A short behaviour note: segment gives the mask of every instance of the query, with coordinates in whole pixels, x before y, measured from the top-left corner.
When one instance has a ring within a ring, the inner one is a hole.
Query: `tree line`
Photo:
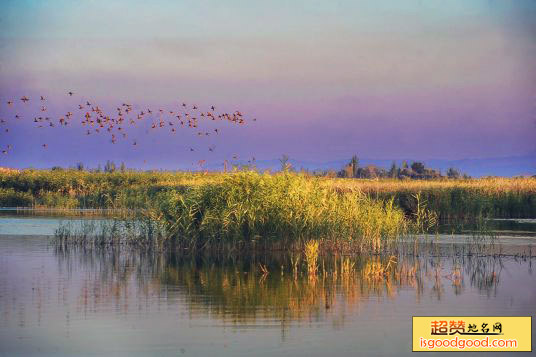
[[[337,177],[356,178],[383,178],[406,179],[435,179],[447,177],[451,179],[468,178],[470,177],[466,174],[462,173],[456,168],[449,168],[444,176],[439,169],[427,168],[423,162],[415,161],[410,164],[406,161],[403,161],[401,166],[398,166],[394,160],[389,169],[382,168],[375,165],[368,165],[364,167],[360,167],[358,158],[355,154],[351,159],[348,164],[344,166],[341,170],[337,172]]]
[[[452,179],[469,178],[471,177],[455,168],[449,168],[444,175],[438,169],[427,168],[423,162],[415,161],[409,163],[405,160],[399,167],[394,160],[389,169],[382,168],[375,165],[360,166],[358,156],[354,155],[349,162],[338,171],[334,170],[317,170],[312,172],[314,175],[330,177],[351,178],[382,178],[405,179],[434,179],[447,178]],[[283,155],[280,160],[281,166],[281,171],[290,171],[294,170],[287,155]]]

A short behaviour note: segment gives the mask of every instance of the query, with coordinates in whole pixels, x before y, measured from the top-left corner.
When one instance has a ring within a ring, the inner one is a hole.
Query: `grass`
[[[380,180],[358,179],[338,179],[326,180],[325,184],[341,191],[360,191],[374,198],[385,199],[394,199],[394,203],[403,209],[408,214],[415,213],[418,209],[418,200],[415,199],[415,195],[419,195],[421,201],[426,201],[428,209],[436,213],[441,221],[446,222],[465,220],[472,220],[480,216],[484,216],[496,218],[536,218],[536,178],[505,178],[495,177],[491,178],[452,180],[447,179],[435,180],[404,180],[384,179]]]
[[[33,206],[34,198],[31,192],[18,191],[11,187],[6,188],[0,187],[0,205],[4,207],[14,207],[19,206],[26,207]]]
[[[310,241],[305,243],[304,252],[307,268],[308,275],[311,277],[313,276],[316,277],[318,267],[317,263],[318,259],[319,245],[317,241]]]
[[[215,246],[227,243],[235,245],[250,244],[260,247],[279,247],[284,250],[294,243],[300,244],[311,239],[321,240],[324,248],[347,244],[377,250],[381,249],[383,243],[406,233],[409,227],[408,222],[402,211],[393,205],[391,201],[375,200],[356,192],[338,192],[321,184],[320,180],[292,174],[259,174],[255,172],[241,172],[228,176],[222,183],[208,183],[182,190],[165,191],[156,197],[157,207],[153,210],[159,214],[155,219],[161,222],[170,239],[177,243],[194,247]]]
[[[120,246],[136,246],[150,249],[161,245],[160,239],[163,235],[157,223],[150,221],[124,217],[120,219],[115,218],[103,220],[84,219],[78,220],[69,220],[60,223],[59,227],[55,230],[54,245],[57,247],[67,247],[72,245],[79,246],[86,248],[100,248],[109,246],[113,247]]]
[[[102,245],[127,243],[126,239],[117,239],[115,232],[122,231],[125,237],[130,237],[130,243],[136,242],[141,245],[153,244],[157,247],[175,247],[192,250],[228,250],[250,248],[261,250],[303,249],[305,243],[315,239],[309,243],[326,250],[336,250],[351,249],[379,251],[386,244],[409,231],[412,226],[401,210],[392,205],[392,201],[375,200],[356,192],[339,192],[321,185],[319,180],[291,174],[270,175],[253,172],[238,172],[219,182],[209,182],[185,188],[169,189],[158,192],[145,208],[132,215],[126,215],[114,221],[119,228],[112,230],[101,227],[93,228],[93,235],[100,238],[89,241],[87,231],[71,233],[73,227],[66,227],[57,233],[59,243],[72,242],[84,245],[97,243]],[[121,226],[131,225],[136,221],[142,228],[131,231]]]
[[[160,192],[170,190],[182,190],[207,184],[220,184],[237,173],[148,172],[138,172],[134,171],[107,173],[101,173],[71,170],[54,171],[48,170],[25,170],[21,171],[0,171],[0,206],[83,208],[137,208],[144,207]],[[469,220],[479,216],[488,216],[496,218],[536,218],[536,178],[492,178],[453,180],[446,179],[434,180],[418,180],[317,178],[320,185],[342,192],[359,192],[373,198],[385,200],[393,199],[395,205],[403,209],[409,215],[417,211],[418,204],[414,196],[418,193],[427,204],[427,208],[436,213],[441,221],[458,220]]]
[[[274,174],[251,171],[237,171],[230,173],[152,172],[125,172],[101,173],[71,170],[24,170],[0,172],[0,206],[13,206],[69,209],[74,208],[106,209],[121,213],[123,226],[135,219],[145,225],[144,234],[137,234],[137,242],[145,241],[158,246],[172,245],[190,249],[254,247],[260,249],[288,249],[303,250],[305,243],[311,240],[318,242],[320,250],[364,250],[379,251],[399,237],[411,233],[431,232],[437,229],[439,223],[447,221],[482,221],[483,217],[504,218],[536,218],[536,178],[486,178],[482,179],[421,181],[401,180],[335,179],[287,172]],[[102,244],[115,242],[111,237],[99,239]],[[94,233],[103,237],[107,234]]]

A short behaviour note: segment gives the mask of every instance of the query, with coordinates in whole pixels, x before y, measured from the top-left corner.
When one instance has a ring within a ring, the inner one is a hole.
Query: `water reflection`
[[[190,257],[177,253],[145,252],[129,249],[89,249],[55,249],[60,270],[72,275],[76,270],[84,270],[85,277],[78,293],[79,309],[85,312],[98,310],[100,306],[113,304],[118,312],[126,313],[133,302],[137,303],[140,310],[148,300],[182,301],[187,304],[191,318],[201,315],[239,324],[254,324],[257,318],[277,320],[283,327],[296,320],[324,319],[330,315],[343,314],[358,309],[360,305],[373,298],[395,299],[401,290],[414,290],[417,303],[425,294],[439,301],[443,299],[447,290],[456,295],[462,294],[469,286],[488,296],[492,296],[500,283],[504,259],[515,261],[514,257],[488,256],[468,256],[448,257],[420,255],[376,256],[361,256],[355,257],[333,256],[320,258],[319,273],[312,278],[302,267],[298,272],[293,271],[291,258],[286,254],[253,255],[246,258],[215,256]],[[519,264],[531,262],[529,258],[519,259]]]
[[[192,257],[182,254],[126,249],[56,249],[42,237],[0,236],[0,351],[8,355],[28,355],[46,352],[53,355],[109,354],[172,355],[194,352],[200,355],[235,355],[253,351],[255,355],[291,354],[314,355],[349,355],[358,346],[365,355],[409,354],[411,315],[531,315],[536,297],[536,280],[532,273],[532,260],[525,255],[466,255],[470,248],[452,250],[450,245],[425,245],[401,247],[395,256],[319,256],[317,274],[313,277],[306,272],[304,259],[288,253],[273,254],[211,255]]]

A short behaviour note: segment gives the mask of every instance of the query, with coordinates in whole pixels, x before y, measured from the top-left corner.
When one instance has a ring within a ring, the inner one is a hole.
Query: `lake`
[[[386,258],[372,256],[351,258],[356,268],[354,273],[344,276],[327,275],[312,279],[303,274],[293,275],[287,256],[259,254],[245,257],[205,256],[193,258],[175,253],[142,252],[130,249],[58,249],[50,244],[50,237],[65,218],[12,214],[0,214],[0,356],[60,355],[94,356],[99,355],[130,356],[264,356],[281,355],[304,356],[362,356],[411,355],[412,315],[505,315],[536,316],[536,277],[533,272],[536,250],[531,248],[536,235],[536,220],[509,220],[493,222],[495,255],[470,253],[474,238],[471,232],[433,237],[439,247],[421,247],[418,255],[399,254],[396,264],[401,273],[389,279],[378,279],[363,272]],[[329,266],[343,262],[327,256],[322,264]],[[268,274],[262,274],[261,265],[267,268]]]

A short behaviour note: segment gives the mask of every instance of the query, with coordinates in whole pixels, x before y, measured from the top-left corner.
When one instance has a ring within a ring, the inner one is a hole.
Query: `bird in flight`
[[[75,114],[70,111],[63,115],[53,116],[54,106],[44,106],[46,100],[47,104],[51,99],[46,95],[38,95],[40,102],[36,109],[41,112],[51,113],[50,117],[35,116],[32,121],[39,128],[50,128],[61,127],[74,124],[73,120],[80,119],[80,124],[85,127],[81,133],[88,135],[110,132],[112,144],[118,143],[120,139],[127,139],[128,124],[132,126],[144,125],[140,122],[145,121],[147,126],[155,131],[165,127],[169,128],[167,132],[173,134],[178,134],[180,128],[198,129],[194,132],[199,137],[208,137],[220,133],[222,128],[204,128],[205,124],[218,120],[223,120],[232,124],[246,124],[246,119],[241,112],[237,110],[230,113],[217,113],[215,105],[210,105],[210,109],[206,111],[201,111],[202,105],[193,104],[180,101],[178,105],[180,109],[161,109],[153,108],[154,111],[144,106],[146,110],[135,112],[133,104],[124,103],[111,113],[106,112],[104,108],[88,101],[74,104],[80,111]],[[6,99],[8,106],[17,106],[17,99],[8,100]],[[25,95],[19,99],[24,103],[28,103],[31,99]],[[15,119],[23,119],[23,115],[13,113]],[[209,152],[215,152],[215,144],[208,147]],[[130,141],[132,146],[139,146],[137,140]],[[74,91],[67,91],[68,96],[74,96]],[[159,118],[152,117],[152,113],[159,113]],[[197,151],[192,147],[186,147],[192,152]],[[1,124],[7,123],[7,120],[0,119]],[[49,145],[41,144],[42,148],[46,149]],[[5,133],[10,131],[4,126]],[[4,150],[10,152],[10,148]],[[206,121],[202,119],[211,119]]]

